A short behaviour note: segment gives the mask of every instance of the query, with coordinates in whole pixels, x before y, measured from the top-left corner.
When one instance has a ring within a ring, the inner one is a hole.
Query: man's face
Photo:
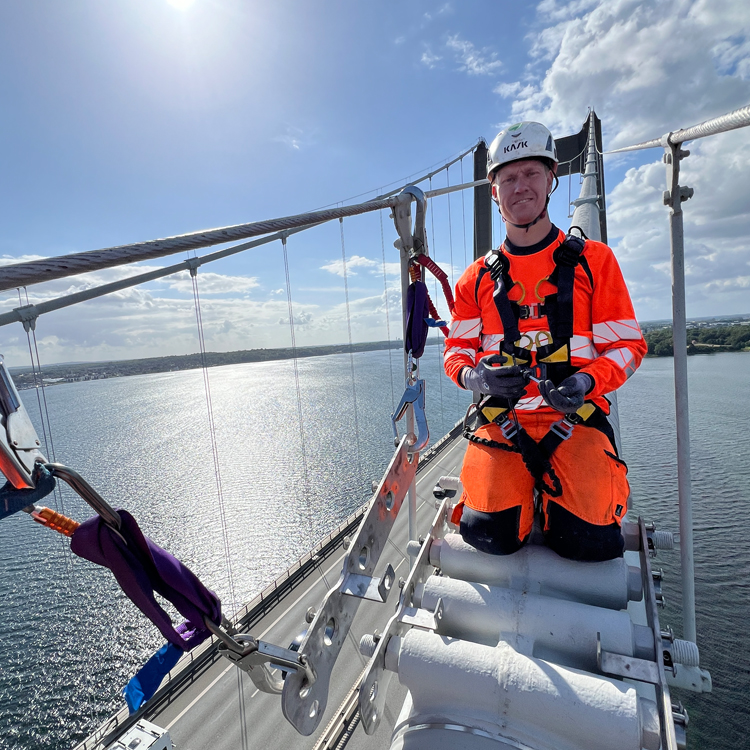
[[[504,166],[495,173],[492,185],[492,195],[499,207],[504,218],[514,224],[525,224],[537,218],[545,208],[547,196],[552,188],[553,174],[547,167],[537,160],[522,160]]]

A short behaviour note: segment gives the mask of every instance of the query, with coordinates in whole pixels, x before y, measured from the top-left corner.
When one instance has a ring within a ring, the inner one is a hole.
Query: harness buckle
[[[507,414],[504,414],[493,420],[500,427],[501,433],[505,439],[510,440],[518,431],[519,426],[515,420],[509,418]]]
[[[576,423],[570,419],[568,414],[564,418],[557,422],[553,423],[550,427],[550,431],[559,437],[563,440],[567,440],[571,437]]]
[[[519,319],[538,319],[542,317],[546,314],[545,305],[541,303],[532,303],[528,305],[519,305]]]

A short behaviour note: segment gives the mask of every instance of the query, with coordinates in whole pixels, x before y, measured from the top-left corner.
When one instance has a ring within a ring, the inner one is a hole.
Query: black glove
[[[539,390],[546,403],[553,408],[564,413],[573,413],[583,406],[585,396],[594,386],[593,378],[588,374],[579,372],[567,378],[556,388],[550,379],[539,383]]]
[[[523,394],[529,378],[518,365],[508,366],[492,366],[502,364],[502,357],[498,355],[493,355],[482,359],[474,369],[465,369],[462,374],[464,386],[467,390],[509,399],[519,399]]]

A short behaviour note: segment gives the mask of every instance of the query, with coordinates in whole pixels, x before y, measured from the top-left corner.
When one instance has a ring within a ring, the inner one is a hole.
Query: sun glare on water
[[[195,0],[167,0],[168,3],[177,8],[181,10],[185,10],[194,4]]]

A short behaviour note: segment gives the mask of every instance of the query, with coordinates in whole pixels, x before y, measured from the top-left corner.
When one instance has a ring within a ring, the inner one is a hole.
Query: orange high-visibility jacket
[[[609,414],[609,403],[603,395],[617,389],[635,372],[647,350],[620,268],[611,249],[603,243],[587,240],[575,271],[573,299],[573,336],[570,342],[571,365],[594,378],[594,388],[586,397]],[[447,375],[459,385],[458,376],[464,366],[474,367],[482,357],[498,353],[503,336],[503,327],[493,297],[495,285],[486,269],[485,260],[481,258],[468,267],[456,285],[455,310],[445,347],[444,362]],[[536,364],[535,358],[536,342],[546,345],[549,326],[546,316],[538,310],[546,295],[554,294],[557,288],[546,279],[556,269],[552,253],[564,240],[565,234],[559,230],[557,237],[543,249],[530,255],[508,254],[503,244],[500,249],[510,263],[509,276],[515,283],[507,293],[510,300],[527,307],[532,316],[518,321],[523,347],[531,341],[532,364]],[[515,408],[522,411],[552,410],[543,400],[535,383],[531,382]]]

